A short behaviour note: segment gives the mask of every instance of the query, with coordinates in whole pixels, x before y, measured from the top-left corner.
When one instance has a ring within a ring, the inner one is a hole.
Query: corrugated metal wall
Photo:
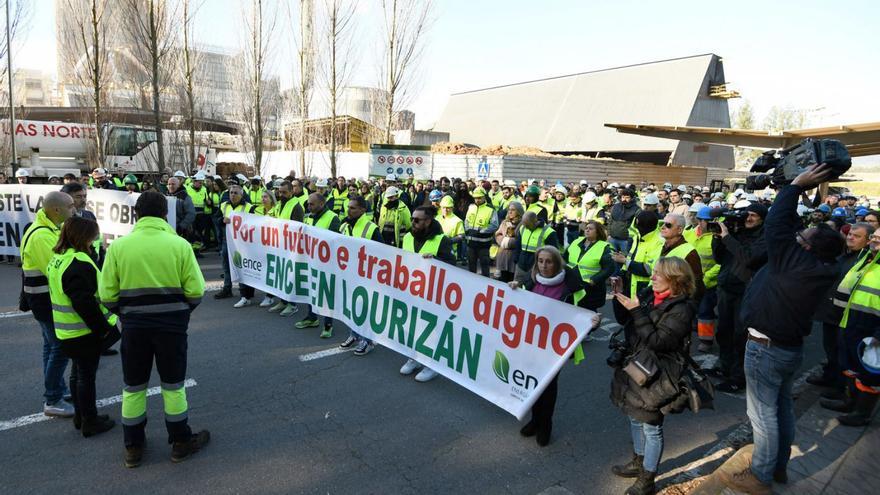
[[[660,183],[669,182],[691,184],[706,184],[707,172],[706,168],[690,167],[671,167],[598,160],[518,156],[505,156],[503,164],[504,179],[512,179],[517,181],[533,179],[545,179],[551,182],[560,181],[564,182],[585,180],[591,184],[606,179],[612,182],[624,182],[638,185],[643,181],[649,183]]]

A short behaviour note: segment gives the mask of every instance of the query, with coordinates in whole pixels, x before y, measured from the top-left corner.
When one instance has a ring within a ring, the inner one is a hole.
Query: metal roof
[[[667,122],[681,126],[692,125],[726,127],[730,125],[727,100],[709,97],[709,85],[725,82],[720,56],[710,54],[688,57],[583,73],[453,94],[434,129],[449,132],[451,141],[471,143],[483,146],[498,144],[533,146],[551,152],[677,152],[687,151],[678,142],[661,139],[617,133],[603,125],[607,122]],[[730,151],[729,162],[717,165],[733,167],[733,157]],[[697,164],[680,159],[679,163]]]

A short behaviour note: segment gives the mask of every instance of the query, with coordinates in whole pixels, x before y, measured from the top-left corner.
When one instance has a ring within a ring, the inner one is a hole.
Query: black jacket
[[[843,313],[843,308],[834,305],[833,301],[836,290],[839,284],[848,272],[856,263],[864,251],[848,252],[837,259],[837,275],[826,296],[821,303],[814,316],[815,321],[832,324],[836,326],[840,323]]]
[[[608,232],[609,236],[619,240],[624,240],[629,238],[629,228],[633,220],[642,209],[633,201],[627,204],[620,202],[614,205],[611,210],[609,228]]]
[[[815,255],[799,246],[796,235],[801,225],[800,219],[796,212],[797,200],[802,190],[799,186],[787,185],[780,191],[766,219],[765,228],[768,262],[754,277],[744,296],[741,315],[745,328],[753,328],[769,337],[773,343],[785,346],[801,346],[805,335],[810,333],[813,314],[836,279],[838,269],[835,263],[822,262]]]
[[[719,288],[729,293],[738,294],[743,294],[754,273],[767,262],[767,246],[764,233],[767,223],[756,229],[746,229],[723,238],[717,237],[713,239],[712,246],[713,256],[720,267],[717,279]]]
[[[443,234],[442,226],[436,219],[432,219],[427,235],[421,236],[412,231],[415,253],[419,251],[428,238],[432,238],[437,235],[443,235],[437,254],[435,258],[449,264],[455,265],[455,258],[452,251],[453,246],[451,239]]]
[[[687,351],[692,324],[695,313],[686,295],[665,300],[658,306],[653,306],[653,291],[648,287],[640,293],[640,306],[628,312],[630,316],[623,327],[631,356],[646,348],[657,356],[659,371],[652,381],[643,386],[636,384],[622,368],[616,368],[613,377],[610,397],[613,404],[638,421],[656,425],[662,423],[663,415],[680,412],[687,406],[687,397],[680,392],[679,383],[686,364],[680,354]]]
[[[97,271],[91,264],[74,259],[61,277],[62,287],[65,294],[70,298],[73,308],[86,324],[90,330],[98,336],[102,337],[114,329],[106,320],[100,308],[98,300],[95,295],[98,289]]]

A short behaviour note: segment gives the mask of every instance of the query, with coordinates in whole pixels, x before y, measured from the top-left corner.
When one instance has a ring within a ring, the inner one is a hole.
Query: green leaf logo
[[[494,360],[493,365],[493,370],[495,374],[498,379],[505,383],[510,383],[508,378],[510,365],[505,355],[499,351],[496,351]]]
[[[235,251],[233,255],[233,263],[235,267],[241,269],[242,267],[242,258],[241,254],[237,251]]]

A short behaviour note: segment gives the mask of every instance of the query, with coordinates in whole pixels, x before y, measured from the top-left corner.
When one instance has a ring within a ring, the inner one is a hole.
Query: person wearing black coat
[[[687,353],[695,310],[690,299],[695,290],[695,278],[689,264],[681,258],[659,258],[654,268],[651,286],[632,299],[620,293],[616,294],[617,299],[629,312],[629,318],[624,324],[625,340],[629,353],[623,363],[615,367],[610,394],[611,402],[629,416],[634,454],[629,463],[612,467],[612,472],[618,476],[638,479],[626,492],[627,495],[654,494],[654,481],[663,451],[663,423],[665,415],[681,412],[687,406],[687,395],[680,390],[679,381],[686,365],[682,354]],[[641,386],[624,369],[628,363],[635,361],[657,363],[657,372]]]

